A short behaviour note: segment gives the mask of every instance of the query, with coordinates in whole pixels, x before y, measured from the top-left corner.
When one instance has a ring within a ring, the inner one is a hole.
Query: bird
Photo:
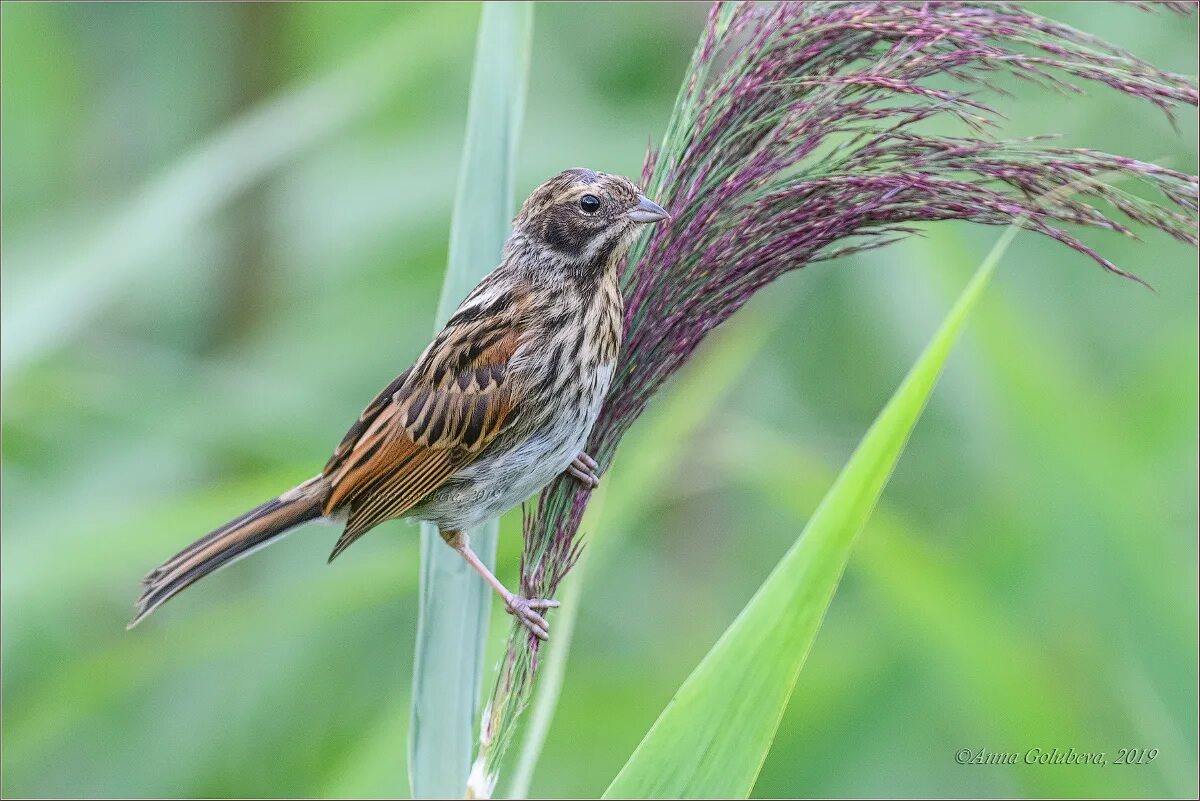
[[[441,536],[500,596],[507,611],[540,640],[550,636],[545,614],[558,601],[523,597],[508,590],[471,549],[467,531],[519,504],[564,472],[591,489],[599,484],[598,465],[583,449],[611,384],[621,343],[624,310],[618,273],[633,241],[645,227],[671,218],[629,178],[575,167],[552,177],[531,193],[515,218],[498,266],[469,293],[418,358],[371,401],[342,439],[320,473],[199,538],[146,575],[129,629],[194,582],[276,541],[305,522],[323,520],[344,526],[329,562],[379,523],[402,517],[436,524]]]

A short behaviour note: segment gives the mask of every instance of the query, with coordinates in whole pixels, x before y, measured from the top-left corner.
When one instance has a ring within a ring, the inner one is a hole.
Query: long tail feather
[[[323,476],[316,476],[280,496],[261,505],[197,540],[153,570],[143,580],[143,590],[135,605],[137,612],[126,628],[131,628],[162,604],[198,580],[272,542],[300,524],[320,517],[330,488]]]

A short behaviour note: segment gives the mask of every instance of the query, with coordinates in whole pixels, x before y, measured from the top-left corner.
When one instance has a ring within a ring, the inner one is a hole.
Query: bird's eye
[[[579,203],[581,209],[588,214],[593,214],[598,210],[601,204],[599,198],[591,194],[585,194],[580,198]]]

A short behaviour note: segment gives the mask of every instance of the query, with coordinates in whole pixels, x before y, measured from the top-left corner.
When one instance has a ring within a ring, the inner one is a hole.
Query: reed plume
[[[647,153],[642,174],[643,189],[675,215],[673,223],[650,231],[633,247],[623,273],[625,339],[616,377],[586,450],[607,470],[622,436],[670,376],[684,364],[707,334],[737,311],[754,293],[788,271],[896,242],[935,220],[959,220],[1003,227],[1015,223],[1082,253],[1110,273],[1143,281],[1110,261],[1079,238],[1088,227],[1134,235],[1131,226],[1151,227],[1193,246],[1197,243],[1197,177],[1143,161],[1088,149],[1051,146],[1048,137],[1004,141],[991,135],[1001,117],[995,106],[1012,96],[996,83],[1011,76],[1065,95],[1082,92],[1084,84],[1098,84],[1145,101],[1170,118],[1180,106],[1197,106],[1197,88],[1192,78],[1163,71],[1138,57],[1076,29],[1007,3],[784,2],[770,5],[716,4],[711,8],[660,147]],[[523,517],[522,594],[549,599],[580,553],[579,526],[591,492],[567,477],[550,484]],[[534,679],[540,643],[517,625],[512,632],[483,726],[472,791],[488,792]],[[1104,179],[1122,176],[1138,193],[1113,187]],[[1163,4],[1183,13],[1184,4]]]

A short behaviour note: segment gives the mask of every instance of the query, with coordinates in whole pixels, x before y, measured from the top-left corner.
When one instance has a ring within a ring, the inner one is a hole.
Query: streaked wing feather
[[[402,373],[380,392],[363,411],[356,422],[347,432],[328,461],[323,471],[327,474],[340,462],[345,458],[367,428],[390,403],[393,395],[407,380],[411,373],[411,369]]]
[[[331,556],[331,560],[376,524],[405,514],[481,453],[500,431],[518,419],[520,394],[509,374],[509,361],[521,345],[520,314],[526,296],[509,291],[502,296],[505,302],[488,307],[485,313],[457,314],[412,368],[381,393],[347,434],[324,471],[333,489],[324,511],[329,516],[348,509],[347,525]],[[470,297],[459,310],[470,308]]]

